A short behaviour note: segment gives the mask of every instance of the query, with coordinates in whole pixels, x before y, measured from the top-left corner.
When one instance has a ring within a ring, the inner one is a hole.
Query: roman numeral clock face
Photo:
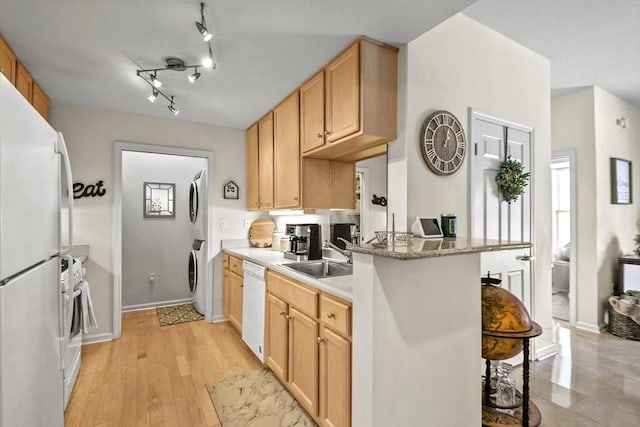
[[[460,123],[454,115],[447,111],[441,110],[430,115],[425,121],[422,128],[420,145],[424,160],[430,169],[435,173],[439,175],[449,175],[457,171],[462,164],[465,156],[466,146],[464,131]]]

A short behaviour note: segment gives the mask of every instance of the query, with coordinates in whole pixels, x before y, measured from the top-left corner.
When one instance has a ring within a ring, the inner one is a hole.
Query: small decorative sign
[[[175,183],[166,183],[144,182],[143,187],[143,210],[144,218],[175,218],[175,211],[174,207],[175,195]]]
[[[96,184],[92,184],[86,185],[82,183],[77,182],[73,184],[73,191],[74,195],[73,198],[76,199],[87,197],[101,197],[106,194],[106,190],[103,186],[103,180],[99,180]]]
[[[224,186],[223,191],[224,195],[224,199],[239,199],[239,189],[237,184],[233,181],[228,181]]]

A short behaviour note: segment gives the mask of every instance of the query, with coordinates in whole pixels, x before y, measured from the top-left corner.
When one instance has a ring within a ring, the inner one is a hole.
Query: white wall
[[[122,307],[157,304],[183,299],[189,299],[192,295],[189,288],[187,259],[192,247],[194,226],[190,221],[188,207],[190,185],[196,173],[207,166],[207,159],[194,157],[127,151],[122,155]],[[175,184],[174,205],[175,218],[144,218],[143,212],[144,182],[169,183]],[[153,285],[148,279],[149,274],[156,276]]]
[[[431,172],[423,161],[418,141],[422,123],[429,114],[440,109],[451,111],[462,123],[469,141],[469,107],[535,128],[532,161],[535,178],[534,198],[535,202],[535,284],[532,315],[545,329],[544,335],[537,339],[538,348],[545,348],[552,345],[551,296],[551,251],[550,116],[550,101],[549,64],[548,60],[462,14],[458,14],[401,48],[401,77],[406,66],[406,87],[401,84],[399,119],[400,129],[398,141],[389,145],[389,216],[396,211],[396,225],[405,220],[409,226],[416,215],[438,216],[442,213],[456,213],[458,218],[458,236],[470,235],[469,178],[469,159],[473,152],[473,146],[468,146],[465,163],[458,172],[449,176],[438,176]],[[394,174],[395,165],[405,163],[406,181],[402,182],[401,174]],[[401,219],[402,206],[406,206],[406,217]]]
[[[54,103],[50,111],[50,120],[54,128],[63,132],[70,152],[74,181],[89,183],[103,180],[108,193],[102,198],[76,199],[75,243],[90,245],[90,259],[86,270],[99,326],[93,334],[107,338],[112,331],[113,283],[112,237],[112,217],[114,141],[123,141],[213,151],[215,156],[214,171],[208,184],[214,186],[215,196],[210,202],[214,207],[210,225],[210,257],[215,257],[214,268],[214,315],[222,314],[222,271],[219,253],[221,239],[231,239],[246,238],[247,232],[243,225],[245,218],[253,218],[257,215],[246,212],[245,141],[244,131],[219,127],[101,109],[90,108]],[[222,186],[230,178],[240,186],[240,200],[223,200]],[[226,220],[227,229],[220,229],[221,218]]]
[[[574,149],[576,153],[577,241],[576,248],[576,326],[595,331],[603,326],[607,298],[612,292],[614,283],[617,279],[617,258],[624,253],[630,253],[635,247],[633,239],[637,231],[638,211],[636,206],[640,177],[638,173],[632,174],[633,183],[634,203],[630,205],[612,205],[610,199],[610,156],[631,160],[635,170],[640,162],[640,148],[637,143],[640,137],[640,111],[613,95],[597,87],[588,87],[552,99],[552,147],[554,151]],[[629,125],[626,129],[616,125],[616,118],[627,117]]]
[[[355,163],[357,167],[368,171],[368,187],[366,190],[367,198],[361,200],[362,205],[361,210],[361,223],[360,228],[362,243],[374,237],[374,231],[386,230],[387,218],[387,207],[370,203],[374,194],[378,197],[388,197],[387,190],[387,156],[379,156]],[[366,210],[366,214],[362,213]],[[362,208],[366,205],[365,209]]]

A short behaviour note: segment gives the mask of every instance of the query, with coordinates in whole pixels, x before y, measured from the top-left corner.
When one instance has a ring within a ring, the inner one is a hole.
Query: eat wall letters
[[[103,180],[99,180],[96,184],[92,184],[86,185],[82,183],[74,183],[73,186],[74,199],[77,199],[85,197],[101,197],[106,194],[106,190],[103,186]]]

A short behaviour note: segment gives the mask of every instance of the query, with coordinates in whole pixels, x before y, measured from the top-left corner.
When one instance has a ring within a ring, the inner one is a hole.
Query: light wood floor
[[[219,426],[219,420],[209,397],[206,387],[223,378],[257,368],[261,365],[228,323],[207,324],[203,321],[190,322],[172,326],[160,327],[154,310],[123,313],[122,322],[122,338],[114,341],[83,346],[81,370],[65,414],[65,426],[190,426]]]

